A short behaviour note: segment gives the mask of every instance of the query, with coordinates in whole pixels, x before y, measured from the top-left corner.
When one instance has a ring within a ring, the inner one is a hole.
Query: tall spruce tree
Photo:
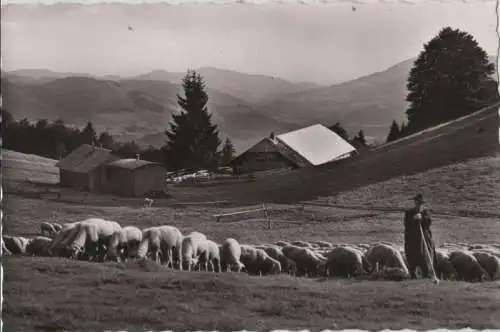
[[[208,96],[205,90],[205,83],[200,74],[193,70],[189,70],[182,81],[182,85],[184,92],[184,96],[177,95],[179,105],[182,109],[180,113],[172,115],[173,120],[170,124],[170,130],[166,131],[167,140],[166,149],[168,164],[175,169],[188,169],[192,170],[201,169],[212,169],[218,164],[218,149],[221,143],[217,126],[211,123],[211,115],[207,110]]]
[[[93,127],[92,122],[89,121],[83,130],[80,135],[80,144],[83,144],[96,145],[98,140],[97,139],[97,134]]]
[[[389,132],[386,139],[386,142],[390,142],[396,140],[401,137],[401,132],[399,127],[396,121],[394,119],[390,127]]]
[[[367,145],[365,136],[363,131],[361,129],[356,136],[354,138],[355,141],[358,145],[362,147],[366,147]]]
[[[233,158],[235,153],[235,149],[233,145],[233,144],[229,138],[226,138],[221,153],[221,162],[224,166],[228,164]]]
[[[341,122],[337,122],[332,126],[328,128],[331,130],[344,139],[344,140],[349,141],[349,136],[347,132],[342,126],[340,123]]]
[[[407,88],[409,92],[406,99],[411,104],[406,112],[408,119],[408,133],[412,133],[474,112],[499,100],[497,85],[493,77],[494,71],[494,65],[490,62],[487,54],[469,33],[447,27],[441,30],[436,36],[427,43],[415,62],[409,74]]]

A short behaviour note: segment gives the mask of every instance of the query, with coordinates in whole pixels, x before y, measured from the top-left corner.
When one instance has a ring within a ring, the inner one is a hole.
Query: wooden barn
[[[113,155],[111,150],[106,149],[86,144],[83,144],[69,154],[54,165],[59,168],[60,180],[60,185],[64,187],[71,187],[80,190],[94,192],[102,192],[107,190],[107,183],[106,164],[115,160],[119,159],[117,156]]]
[[[237,174],[264,171],[273,169],[292,168],[297,168],[298,164],[289,158],[276,143],[273,137],[263,139],[232,160],[229,165],[233,168],[233,172]]]
[[[276,136],[272,133],[269,138],[265,138],[232,160],[229,164],[235,173],[244,173],[257,172],[267,170],[285,168],[296,168],[311,167],[320,165],[337,160],[347,158],[356,153],[356,149],[333,131],[321,125],[318,124]]]
[[[138,159],[122,159],[111,162],[107,166],[107,175],[109,192],[117,196],[136,197],[144,196],[147,193],[163,191],[165,190],[166,181],[165,177],[166,171],[161,164],[143,160]]]

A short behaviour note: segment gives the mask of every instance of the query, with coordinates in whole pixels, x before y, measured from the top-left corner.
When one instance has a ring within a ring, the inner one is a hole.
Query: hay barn
[[[136,197],[143,196],[148,193],[161,191],[165,191],[166,178],[165,180],[166,171],[162,165],[160,164],[144,160],[134,159],[122,159],[111,162],[107,166],[107,175],[109,192],[115,195],[119,196]]]
[[[106,191],[107,187],[106,163],[120,159],[117,156],[113,155],[111,150],[101,148],[86,144],[83,144],[73,151],[54,165],[59,168],[60,182],[60,186],[67,187],[93,192],[101,192]]]
[[[229,164],[235,173],[243,173],[256,172],[274,169],[311,167],[320,165],[349,157],[356,153],[356,149],[333,131],[319,124],[311,126],[276,136],[272,134],[267,138],[263,139],[235,158]]]

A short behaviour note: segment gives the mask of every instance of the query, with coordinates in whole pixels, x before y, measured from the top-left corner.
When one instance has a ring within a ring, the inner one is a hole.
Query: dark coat
[[[422,217],[419,221],[414,219],[417,212],[415,208],[412,209],[405,211],[404,220],[404,241],[405,253],[410,270],[411,270],[418,266],[426,271],[427,271],[426,255],[425,250],[424,243],[421,235],[423,233],[425,241],[429,250],[429,252],[432,258],[434,270],[438,275],[437,266],[437,257],[435,249],[435,245],[432,236],[431,228],[432,221],[429,212],[425,210],[421,211]],[[420,225],[422,228],[422,233],[420,231]]]

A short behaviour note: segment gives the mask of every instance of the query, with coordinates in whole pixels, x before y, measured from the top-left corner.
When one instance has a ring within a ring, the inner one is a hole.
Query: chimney
[[[136,160],[140,160],[140,154],[136,154]]]
[[[271,132],[269,138],[273,140],[275,139],[275,133],[273,132]]]

